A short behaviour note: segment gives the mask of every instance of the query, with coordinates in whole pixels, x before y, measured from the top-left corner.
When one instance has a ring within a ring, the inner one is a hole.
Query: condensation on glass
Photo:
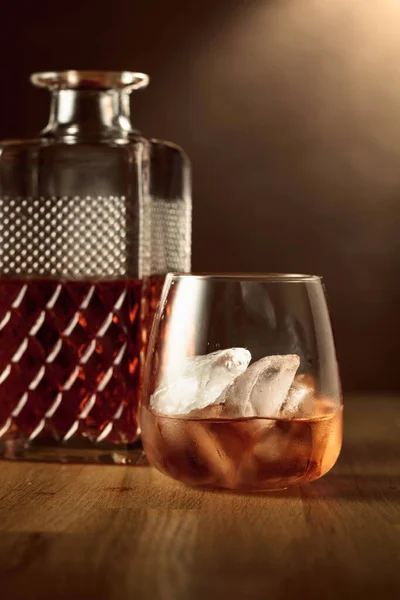
[[[148,85],[148,76],[142,73],[65,71],[34,74],[31,79],[36,86],[47,88],[51,94],[50,123],[36,139],[3,141],[0,151],[0,452],[7,457],[124,461],[130,459],[124,450],[137,439],[139,432],[137,412],[141,379],[141,366],[150,323],[164,274],[170,271],[189,271],[191,254],[191,213],[190,166],[185,153],[174,144],[145,137],[131,126],[129,93]]]

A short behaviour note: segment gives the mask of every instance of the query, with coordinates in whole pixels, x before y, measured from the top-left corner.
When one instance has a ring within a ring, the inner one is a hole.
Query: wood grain
[[[345,442],[339,462],[330,473],[317,482],[284,492],[250,495],[195,490],[171,481],[149,467],[123,467],[14,463],[0,462],[0,573],[1,597],[7,600],[31,599],[56,600],[87,598],[114,600],[150,598],[165,600],[235,598],[266,599],[308,598],[312,599],[400,598],[400,398],[360,397],[347,399],[345,411]]]

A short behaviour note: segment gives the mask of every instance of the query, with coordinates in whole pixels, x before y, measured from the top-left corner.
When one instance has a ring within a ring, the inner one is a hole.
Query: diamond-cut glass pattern
[[[35,275],[73,277],[123,276],[127,274],[129,257],[127,240],[129,239],[131,245],[135,242],[134,215],[130,215],[129,204],[124,196],[91,197],[69,196],[33,197],[35,196],[19,197],[1,196],[0,201],[0,273],[7,275]]]
[[[13,280],[2,279],[0,283],[0,440],[15,439],[37,440],[50,438],[56,442],[77,442],[84,437],[94,443],[104,441],[123,444],[133,442],[138,436],[137,414],[140,379],[141,340],[140,335],[140,301],[142,284],[138,281],[115,280],[107,281]]]
[[[78,449],[104,442],[113,445],[132,443],[138,436],[138,410],[142,365],[152,318],[159,298],[164,273],[171,271],[186,271],[190,270],[191,204],[179,188],[166,199],[150,195],[143,186],[141,198],[120,195],[112,196],[0,196],[0,454],[8,440],[27,441],[26,448],[37,442],[45,447],[57,448],[65,444]]]
[[[150,196],[143,200],[140,223],[140,237],[139,272],[141,277],[170,272],[189,272],[191,261],[191,224],[192,214],[191,203],[181,198],[166,200]]]
[[[103,277],[142,277],[174,271],[185,272],[190,271],[191,251],[191,203],[181,198],[166,199],[143,195],[137,215],[134,203],[124,196],[38,196],[0,196],[0,271],[1,275],[78,278]]]

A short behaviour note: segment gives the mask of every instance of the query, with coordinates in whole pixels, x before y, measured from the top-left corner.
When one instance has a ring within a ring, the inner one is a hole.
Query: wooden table
[[[5,600],[27,599],[56,600],[94,599],[133,600],[144,598],[168,600],[241,598],[268,599],[306,598],[310,599],[400,598],[400,398],[348,398],[345,409],[345,442],[340,459],[331,473],[315,483],[288,491],[253,496],[193,490],[170,480],[148,467],[58,465],[0,462],[0,597]]]

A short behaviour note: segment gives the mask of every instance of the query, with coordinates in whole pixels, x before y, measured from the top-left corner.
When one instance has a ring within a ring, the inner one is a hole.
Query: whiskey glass
[[[330,319],[321,278],[313,275],[270,274],[264,275],[193,275],[169,274],[166,279],[151,333],[145,369],[141,421],[143,447],[150,463],[164,474],[189,485],[248,491],[274,490],[315,480],[331,469],[339,456],[342,440],[342,395]]]

